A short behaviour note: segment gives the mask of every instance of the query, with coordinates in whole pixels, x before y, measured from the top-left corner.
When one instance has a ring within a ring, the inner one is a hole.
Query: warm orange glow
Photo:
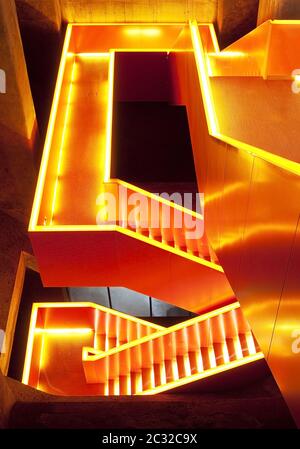
[[[134,37],[132,38],[147,37],[156,37],[161,35],[161,29],[157,28],[139,27],[135,28],[128,28],[123,31],[128,35]]]
[[[89,53],[88,52],[84,53],[76,53],[68,52],[67,55],[68,57],[72,57],[72,56],[80,58],[92,58],[99,59],[103,58],[105,59],[110,57],[110,53],[99,52]]]
[[[72,30],[72,26],[68,25],[67,27],[65,40],[63,48],[61,60],[56,84],[55,89],[53,101],[51,109],[49,121],[43,153],[41,163],[39,175],[35,194],[33,207],[29,226],[29,230],[33,230],[37,223],[45,180],[47,168],[51,147],[52,140],[60,95],[61,91],[63,78],[66,64],[67,54],[70,42]]]
[[[208,127],[211,135],[216,138],[230,145],[234,148],[238,149],[259,157],[281,168],[298,175],[300,174],[300,164],[269,152],[260,148],[255,147],[222,134],[220,132],[217,120],[217,116],[212,96],[209,78],[209,69],[207,66],[205,55],[199,31],[198,25],[195,21],[190,23],[192,37],[194,48],[196,62],[198,70],[200,84],[203,96]],[[215,34],[213,25],[209,25],[210,34]]]
[[[65,117],[63,128],[63,130],[59,152],[57,172],[54,187],[53,199],[52,203],[51,214],[50,225],[54,224],[53,223],[53,219],[55,212],[58,185],[60,177],[62,173],[62,166],[63,150],[65,145],[65,141],[67,132],[71,102],[72,104],[72,92],[74,80],[76,63],[74,59],[72,68],[71,77],[67,102]]]
[[[180,387],[181,386],[186,385],[191,382],[195,382],[208,377],[219,374],[226,371],[237,368],[240,366],[260,360],[264,357],[262,353],[258,353],[252,356],[245,357],[242,361],[238,360],[234,361],[222,366],[216,366],[201,373],[185,378],[177,380],[161,386],[154,389],[150,389],[137,394],[142,395],[149,395],[158,394],[167,391],[171,389]]]
[[[104,395],[137,394],[156,394],[260,359],[264,356],[256,350],[249,326],[239,312],[239,304],[236,302],[229,305],[170,327],[165,328],[92,303],[37,303],[33,305],[24,369],[23,382],[46,392],[58,391],[62,394],[94,394],[96,384],[98,394]],[[232,332],[226,337],[226,325],[231,329],[230,321],[235,319],[236,331],[234,338],[237,342],[244,332],[253,350],[247,354],[241,353],[241,345],[234,345],[229,351],[226,341],[233,338]],[[221,330],[223,337],[221,344],[223,363],[217,362],[219,356],[215,353],[213,335],[218,335]],[[157,364],[156,375],[150,363]],[[85,373],[85,378],[78,374],[82,372],[82,363]],[[207,353],[205,367],[203,363],[204,353]],[[47,327],[42,327],[40,323],[45,320]],[[193,365],[191,359],[191,353],[195,354]],[[66,321],[69,326],[61,327]],[[95,345],[87,347],[86,342]],[[159,385],[157,374],[161,380]]]
[[[198,26],[196,22],[191,22],[191,30],[192,40],[194,48],[195,56],[201,87],[203,90],[203,96],[206,114],[207,116],[209,131],[212,135],[218,134],[218,127],[216,114],[213,103],[211,89],[209,81],[208,73],[206,69],[204,53],[199,33]]]

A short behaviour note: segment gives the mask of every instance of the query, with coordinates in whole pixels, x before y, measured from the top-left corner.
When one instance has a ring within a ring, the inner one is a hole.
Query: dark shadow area
[[[17,11],[22,41],[31,90],[35,108],[41,141],[42,143],[45,137],[53,96],[54,90],[60,59],[64,33],[57,30],[47,17],[30,5],[23,2],[16,2]],[[36,150],[36,160],[38,165],[41,157],[42,147]]]
[[[32,306],[33,302],[63,302],[67,300],[67,298],[65,290],[61,288],[47,288],[43,287],[39,273],[27,268],[25,276],[24,285],[21,297],[17,321],[15,331],[9,367],[8,376],[20,381],[22,380],[22,376],[26,350]]]
[[[15,403],[11,413],[9,423],[9,428],[35,428],[48,429],[63,428],[74,429],[78,428],[89,429],[179,429],[295,429],[295,425],[284,401],[272,377],[267,374],[259,379],[255,378],[245,386],[238,385],[232,389],[218,393],[208,392],[189,394],[160,394],[150,397],[129,397],[81,398],[77,400],[56,402],[24,403]]]

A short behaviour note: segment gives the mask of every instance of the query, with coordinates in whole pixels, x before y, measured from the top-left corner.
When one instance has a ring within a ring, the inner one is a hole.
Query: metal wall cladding
[[[292,411],[298,425],[300,422],[300,359],[300,272],[300,225],[298,221],[297,231],[294,238],[292,246],[280,303],[277,316],[274,333],[270,348],[270,353],[268,359],[269,364],[278,383]]]
[[[278,384],[288,401],[295,418],[300,426],[300,340],[296,340],[300,332],[300,232],[298,222],[300,210],[300,177],[286,170],[280,168],[243,150],[232,147],[208,135],[206,120],[203,124],[204,113],[199,84],[194,62],[188,55],[184,61],[188,66],[188,81],[193,87],[193,94],[180,82],[187,108],[199,187],[205,193],[205,224],[207,235],[221,263],[235,293],[249,321]],[[228,110],[228,114],[232,114],[232,120],[238,120],[233,111]]]

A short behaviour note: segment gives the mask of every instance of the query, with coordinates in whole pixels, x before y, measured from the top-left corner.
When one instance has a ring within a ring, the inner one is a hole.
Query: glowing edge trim
[[[217,271],[224,273],[223,268],[219,265],[215,263],[194,255],[187,252],[171,246],[143,235],[130,229],[124,228],[120,226],[116,225],[87,225],[83,226],[73,225],[64,225],[60,226],[55,226],[51,227],[43,226],[37,226],[32,234],[43,232],[95,232],[116,231],[120,233],[144,242],[152,246],[162,249],[166,250],[176,255],[180,256],[204,266],[208,267]]]
[[[245,151],[283,169],[300,176],[300,164],[292,161],[259,148],[245,143],[224,135],[220,133],[216,115],[206,63],[202,42],[199,31],[198,25],[196,21],[190,21],[190,26],[194,51],[198,73],[201,89],[203,97],[208,128],[210,135],[239,150]],[[208,24],[212,37],[215,33],[214,27],[212,24]]]
[[[55,209],[59,179],[61,175],[61,168],[62,162],[65,143],[65,140],[70,111],[70,105],[73,87],[74,81],[74,74],[75,70],[76,62],[74,57],[72,68],[71,75],[69,90],[67,100],[66,110],[64,120],[63,131],[61,139],[58,157],[58,163],[56,172],[56,176],[53,195],[51,211],[50,224],[51,226],[53,223],[53,218],[55,215]]]
[[[171,208],[181,211],[181,212],[194,217],[200,220],[203,220],[203,215],[179,205],[175,203],[173,203],[161,197],[143,189],[139,187],[117,178],[110,178],[109,182],[112,183],[116,183],[128,189],[128,190],[132,190],[154,200],[166,205]]]
[[[108,182],[110,178],[111,158],[111,151],[112,131],[113,109],[114,82],[114,71],[115,55],[114,51],[110,51],[109,70],[109,79],[108,98],[107,115],[106,138],[106,152],[105,163],[104,182]]]

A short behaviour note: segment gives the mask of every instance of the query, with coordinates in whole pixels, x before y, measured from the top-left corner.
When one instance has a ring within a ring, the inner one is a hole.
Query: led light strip
[[[59,68],[51,110],[44,148],[41,163],[34,200],[32,212],[29,225],[29,231],[34,230],[38,220],[38,216],[40,209],[41,202],[48,164],[55,124],[58,106],[66,63],[68,50],[70,42],[72,30],[70,23],[67,27],[65,40],[62,53],[61,62]]]
[[[219,127],[216,114],[210,83],[203,47],[199,31],[198,25],[196,21],[191,21],[190,26],[196,62],[204,104],[207,123],[210,135],[240,150],[243,150],[268,162],[295,174],[300,176],[300,164],[292,161],[259,148],[245,143],[224,135],[220,133]],[[211,36],[215,33],[213,25],[209,24]]]
[[[260,351],[254,355],[244,357],[242,360],[238,360],[222,365],[211,368],[206,370],[201,373],[190,376],[185,377],[168,383],[164,385],[157,386],[152,389],[145,390],[135,394],[138,395],[151,395],[158,394],[162,392],[194,382],[203,379],[226,371],[260,360],[264,358],[264,356]]]
[[[109,68],[109,77],[108,98],[107,115],[106,138],[106,156],[105,161],[104,178],[104,182],[108,182],[110,180],[111,158],[112,129],[113,107],[114,80],[114,72],[115,54],[113,51],[110,53]]]
[[[90,333],[91,329],[90,328],[56,329],[50,329],[36,328],[36,325],[39,309],[60,308],[70,309],[71,308],[92,308],[108,315],[112,315],[150,328],[157,332],[165,329],[164,327],[132,316],[129,316],[123,313],[94,303],[86,302],[69,303],[63,302],[54,302],[52,303],[33,303],[32,309],[26,350],[24,366],[23,370],[22,383],[28,384],[29,380],[31,365],[34,340],[35,335],[69,335],[75,331],[80,334],[85,334]]]

